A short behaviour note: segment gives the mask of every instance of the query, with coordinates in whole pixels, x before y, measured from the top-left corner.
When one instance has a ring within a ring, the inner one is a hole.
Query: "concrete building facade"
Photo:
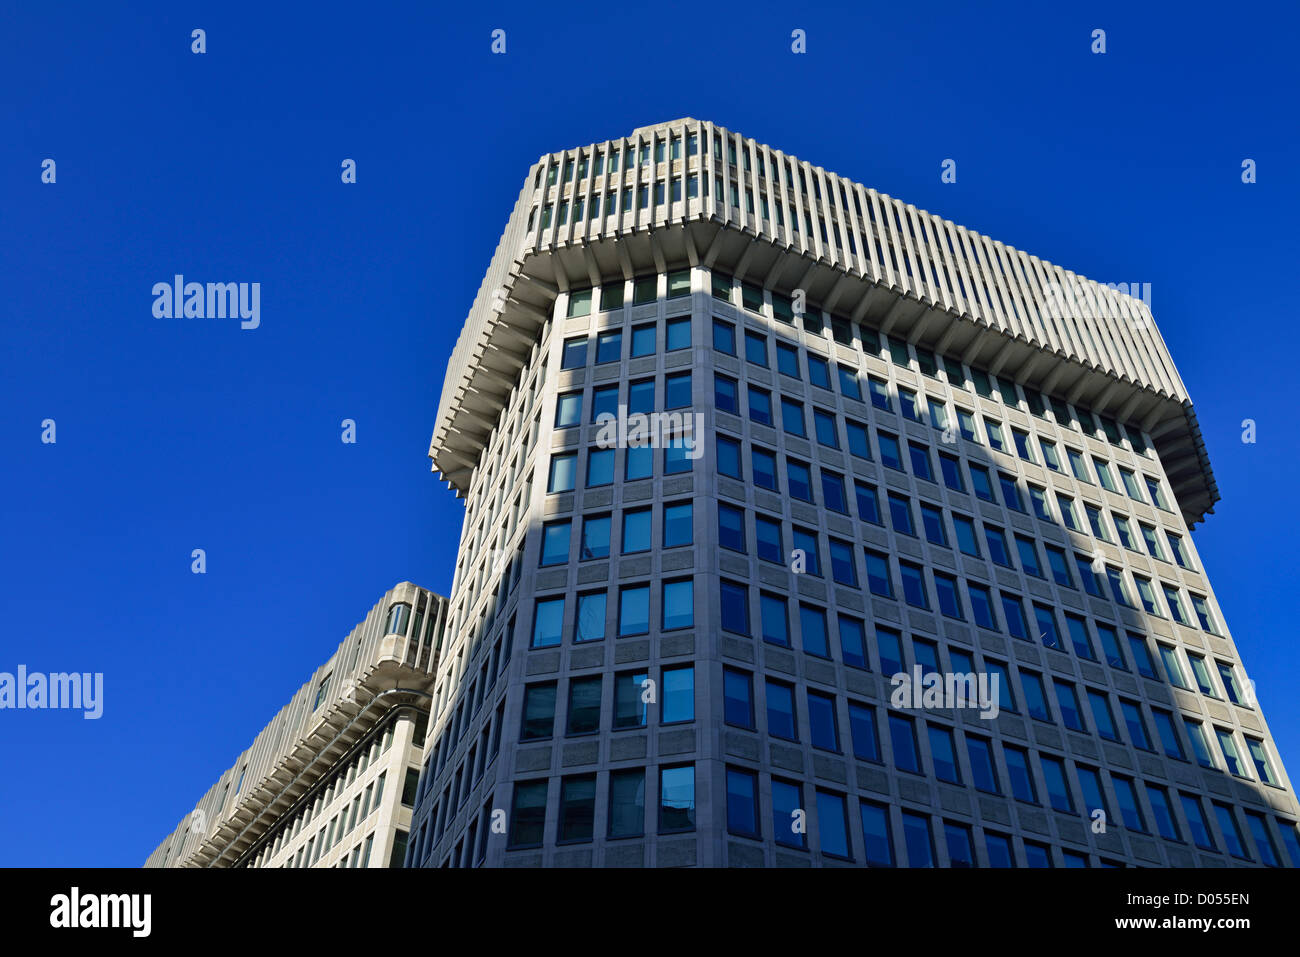
[[[432,682],[446,625],[447,599],[405,581],[389,591],[212,787],[191,812],[148,858],[145,867],[400,867],[404,858],[427,727]]]
[[[1295,795],[1190,535],[1219,497],[1191,401],[1145,303],[708,122],[682,119],[541,158],[529,172],[451,358],[430,449],[434,468],[465,501],[465,516],[406,859],[408,866],[1300,866]],[[996,710],[947,697],[895,699],[898,674],[987,681]],[[609,433],[601,416],[664,415],[651,448]]]

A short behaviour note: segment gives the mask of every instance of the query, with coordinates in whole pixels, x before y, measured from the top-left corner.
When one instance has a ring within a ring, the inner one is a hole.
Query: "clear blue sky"
[[[405,578],[446,593],[463,509],[431,475],[426,455],[447,357],[530,164],[542,153],[626,134],[639,125],[687,115],[719,123],[1101,281],[1151,282],[1154,313],[1197,408],[1223,499],[1195,539],[1292,774],[1300,771],[1300,696],[1296,695],[1294,482],[1300,458],[1294,402],[1297,164],[1295,11],[1257,4],[1232,15],[1187,4],[1145,14],[1124,3],[875,5],[755,4],[561,5],[309,4],[288,13],[266,3],[11,4],[0,45],[0,670],[104,672],[106,713],[0,712],[0,865],[138,865],[390,585]],[[262,326],[153,318],[151,286],[177,272],[199,281],[260,281]],[[491,55],[489,33],[507,30],[507,55]],[[191,574],[191,549],[207,550],[207,575]],[[807,30],[808,54],[790,53],[792,29]],[[340,183],[342,159],[357,160],[358,184]],[[1258,444],[1240,442],[1242,419],[1258,421]],[[1241,184],[1241,161],[1258,161],[1258,184]],[[1107,30],[1107,54],[1088,52],[1095,27]],[[341,419],[357,420],[357,444],[340,442]],[[207,30],[207,54],[189,52],[194,27]],[[44,418],[57,420],[57,445],[39,441]],[[957,160],[957,184],[939,182],[943,159]],[[57,183],[40,183],[43,159],[57,161]]]

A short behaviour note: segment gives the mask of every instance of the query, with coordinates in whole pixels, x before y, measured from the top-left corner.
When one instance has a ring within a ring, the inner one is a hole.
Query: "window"
[[[603,416],[610,416],[617,417],[618,411],[618,403],[619,385],[609,385],[594,388],[593,392],[592,423],[600,422]]]
[[[601,591],[578,594],[577,599],[577,613],[575,627],[575,641],[580,642],[601,640],[605,637],[606,611],[606,593]]]
[[[683,298],[690,295],[691,289],[691,269],[683,269],[667,273],[667,299]],[[675,184],[676,189],[681,188]]]
[[[647,687],[648,675],[643,672],[626,672],[615,675],[614,692],[614,711],[613,726],[614,730],[643,727],[647,725],[648,708],[644,693]]]
[[[785,597],[764,592],[760,592],[760,612],[762,637],[766,641],[786,647],[790,647],[790,643],[787,601]]]
[[[713,322],[713,346],[715,350],[730,355],[736,355],[735,329],[734,325],[715,318]]]
[[[1081,718],[1077,696],[1073,685],[1060,679],[1054,679],[1053,682],[1056,693],[1057,701],[1063,722],[1068,729],[1081,732],[1085,730]]]
[[[1038,578],[1044,577],[1034,540],[1016,534],[1015,538],[1017,547],[1017,551],[1021,561],[1021,565],[1026,574]]]
[[[1232,731],[1215,727],[1215,733],[1228,771],[1236,777],[1248,778],[1245,768],[1240,758]]]
[[[1074,589],[1074,583],[1067,564],[1065,554],[1061,549],[1047,544],[1045,548],[1047,554],[1049,567],[1052,573],[1053,580],[1058,584]]]
[[[1213,621],[1208,604],[1205,598],[1194,593],[1189,593],[1192,605],[1202,630],[1212,634],[1218,634]]]
[[[1245,849],[1244,840],[1236,815],[1231,807],[1216,802],[1212,802],[1217,821],[1224,838],[1226,848],[1231,855],[1243,859],[1250,859]]]
[[[937,724],[929,724],[928,733],[931,755],[935,776],[940,780],[955,784],[961,783],[954,747],[952,730]]]
[[[1182,538],[1170,532],[1166,531],[1166,537],[1175,561],[1180,567],[1187,568],[1191,567],[1189,558],[1184,548]]]
[[[622,527],[622,554],[628,554],[646,551],[651,549],[652,517],[652,510],[648,508],[624,511]]]
[[[799,825],[805,815],[801,785],[772,778],[773,831],[776,842],[781,845],[798,848],[806,848],[806,836],[804,830]]]
[[[760,837],[758,825],[757,776],[753,771],[727,767],[727,828],[729,833],[756,839]]]
[[[969,468],[972,488],[977,498],[990,502],[995,501],[988,471],[984,467],[971,464]]]
[[[953,524],[959,549],[964,553],[977,558],[981,556],[975,535],[974,525],[971,519],[961,515],[953,513]]]
[[[831,538],[829,542],[832,576],[837,583],[857,588],[858,582],[851,544]]]
[[[829,510],[849,515],[849,500],[844,489],[844,477],[835,472],[822,468],[822,497]]]
[[[908,604],[919,608],[928,609],[929,605],[924,576],[922,568],[907,562],[900,561],[899,566],[904,598]]]
[[[689,317],[681,317],[668,320],[666,324],[666,351],[674,351],[689,348],[691,344],[691,323]],[[674,298],[672,294],[672,277],[670,273],[670,293],[669,298]]]
[[[1090,660],[1096,660],[1096,654],[1093,648],[1085,619],[1067,612],[1066,616],[1067,629],[1070,635],[1072,646],[1077,656]]]
[[[780,522],[756,515],[755,522],[758,555],[760,559],[782,564],[786,563],[782,542]],[[727,507],[729,511],[736,512],[738,522],[743,514]],[[745,551],[743,539],[737,550]],[[729,532],[727,540],[734,541]],[[720,527],[722,523],[722,513],[720,513]],[[724,548],[733,546],[724,543]]]
[[[1151,784],[1146,784],[1145,788],[1157,830],[1161,837],[1170,840],[1181,840],[1181,835],[1174,816],[1167,792],[1164,788]]]
[[[802,403],[782,396],[781,401],[782,427],[786,433],[800,437],[806,437],[807,435]]]
[[[1009,782],[1013,796],[1018,800],[1037,805],[1038,800],[1029,763],[1028,753],[1021,748],[1005,745],[1003,749],[1008,771]]]
[[[770,391],[749,384],[747,388],[748,402],[748,413],[750,420],[762,425],[772,426],[773,422]]]
[[[765,368],[768,367],[767,339],[763,335],[747,330],[744,335],[746,360],[751,363]]]
[[[862,424],[846,419],[846,431],[850,453],[857,457],[870,460],[871,455],[867,429]]]
[[[990,630],[997,630],[997,624],[994,617],[991,595],[989,589],[983,586],[968,582],[968,595],[971,603],[973,619],[978,626]]]
[[[892,525],[895,531],[912,537],[916,537],[910,502],[907,497],[890,491],[887,496]]]
[[[663,547],[668,548],[691,544],[693,539],[693,507],[691,502],[665,503],[663,515]]]
[[[847,398],[857,401],[861,401],[862,397],[860,385],[857,375],[851,368],[837,364],[837,377],[841,393]]]
[[[1034,460],[1029,442],[1029,435],[1021,430],[1013,429],[1013,439],[1018,455],[1021,459],[1032,463]]]
[[[579,425],[581,421],[582,395],[580,391],[558,395],[557,399],[555,427],[559,428]]]
[[[848,709],[854,756],[859,759],[878,763],[881,761],[874,709],[867,705],[849,702]]]
[[[881,526],[882,522],[875,488],[862,482],[855,482],[855,493],[859,516],[860,520]]]
[[[567,312],[567,317],[578,317],[590,315],[593,290],[589,289],[571,291],[569,296]],[[562,211],[560,222],[564,222],[565,216]]]
[[[548,782],[544,779],[539,781],[519,782],[515,784],[514,790],[509,838],[509,846],[513,848],[541,845],[542,841],[545,818],[546,797]]]
[[[891,629],[877,627],[877,642],[882,674],[889,676],[902,671],[901,650],[901,634]]]
[[[1112,714],[1107,696],[1101,693],[1088,688],[1087,696],[1097,730],[1101,736],[1110,740],[1119,740],[1118,734],[1115,727]]]
[[[985,430],[988,440],[989,446],[996,451],[1003,452],[1007,451],[1001,424],[989,418],[985,418]]]
[[[1246,818],[1262,863],[1270,867],[1279,867],[1280,863],[1276,847],[1269,833],[1265,820],[1261,814],[1246,811]]]
[[[829,365],[826,360],[809,353],[807,358],[809,373],[809,381],[816,387],[829,391],[831,388],[829,374]]]
[[[1200,766],[1207,768],[1213,768],[1214,764],[1211,758],[1203,726],[1200,722],[1184,716],[1183,720],[1185,729],[1192,746],[1192,750]]]
[[[851,859],[845,805],[845,801],[843,795],[817,789],[816,794],[820,844],[821,852],[826,855],[844,859]]]
[[[744,511],[729,505],[719,503],[718,507],[719,539],[719,545],[730,550],[742,552],[746,551],[744,520]]]
[[[588,342],[586,336],[572,339],[565,340],[563,347],[561,369],[581,368],[586,365]]]
[[[1146,476],[1145,481],[1152,504],[1162,510],[1169,511],[1168,507],[1161,491],[1160,484],[1156,479]]]
[[[695,824],[695,770],[693,765],[660,769],[660,791],[659,832],[665,833],[694,830]]]
[[[928,541],[934,544],[947,547],[948,543],[941,509],[925,503],[921,503],[920,508],[922,519],[922,524]]]
[[[738,394],[738,384],[735,380],[716,372],[714,377],[715,395],[715,405],[718,410],[735,414],[739,414]]]
[[[600,364],[620,361],[622,352],[622,333],[619,329],[599,333],[597,339],[596,364]]]
[[[913,442],[908,442],[909,456],[913,473],[917,478],[933,482],[934,480],[931,461],[928,448]]]
[[[962,480],[959,462],[955,457],[940,453],[939,457],[944,483],[947,487],[955,491],[964,492],[965,488]]]
[[[1236,680],[1235,672],[1231,664],[1219,661],[1215,663],[1227,697],[1232,703],[1240,706],[1245,704]]]
[[[693,582],[690,578],[672,581],[664,581],[662,588],[662,631],[668,631],[693,627]]]
[[[956,411],[959,425],[959,430],[963,438],[971,442],[978,442],[978,437],[975,430],[975,424],[973,415],[967,410],[957,407]]]
[[[795,717],[793,687],[773,679],[765,679],[768,735],[789,740],[797,740],[797,727]]]
[[[814,408],[813,415],[815,435],[819,444],[832,448],[839,448],[836,420],[833,414]]]
[[[916,393],[909,389],[899,387],[898,392],[900,405],[903,415],[913,421],[924,422]]]
[[[973,783],[977,789],[990,793],[999,794],[1000,790],[993,761],[991,741],[967,733],[966,739]]]
[[[647,634],[649,630],[649,588],[646,584],[638,586],[625,586],[620,589],[619,622],[619,637],[634,635]]]
[[[810,470],[806,464],[787,457],[787,478],[788,490],[791,497],[809,502],[813,501]]]
[[[914,723],[911,718],[890,712],[889,717],[890,733],[894,764],[899,770],[920,773],[920,768]]]
[[[892,834],[889,822],[889,811],[886,806],[863,800],[859,804],[864,840],[866,861],[869,866],[888,867],[896,866]]]
[[[1007,508],[1024,513],[1024,509],[1014,477],[1003,473],[999,473],[999,482],[1004,502]]]
[[[1158,649],[1168,680],[1176,687],[1187,690],[1192,690],[1187,682],[1178,659],[1176,651],[1173,647],[1158,643]]]
[[[811,743],[814,748],[838,753],[839,747],[838,730],[834,698],[808,690],[807,697]]]
[[[750,730],[755,729],[752,678],[749,673],[724,666],[724,720],[726,724]]]
[[[601,558],[607,558],[609,554],[611,519],[609,515],[599,515],[595,516],[584,516],[581,549],[581,560],[587,560]]]
[[[1119,492],[1110,471],[1108,463],[1099,459],[1094,457],[1093,463],[1100,483],[1105,490],[1115,493]]]
[[[1085,460],[1081,454],[1073,449],[1067,447],[1066,451],[1072,474],[1080,481],[1087,484],[1092,484],[1087,472]]]
[[[735,440],[718,435],[716,441],[718,468],[720,474],[738,479],[743,479],[740,458],[740,444]]]
[[[819,545],[816,532],[793,526],[792,535],[794,550],[802,553],[805,573],[821,578],[820,555]]]
[[[1062,516],[1062,520],[1066,527],[1073,531],[1080,532],[1081,528],[1078,522],[1074,507],[1073,500],[1067,496],[1057,493],[1057,504]]]
[[[604,449],[589,449],[587,461],[586,487],[590,488],[612,484],[614,477],[614,458],[615,452],[614,448]]]
[[[569,697],[566,735],[590,734],[599,731],[602,693],[602,678],[598,676],[571,679],[569,686]]]
[[[609,820],[609,837],[614,838],[641,836],[644,828],[645,808],[645,769],[636,769],[613,771],[610,775]]]
[[[631,331],[630,357],[634,358],[654,354],[656,350],[656,343],[657,331],[654,322],[633,327]]]
[[[1162,750],[1166,756],[1185,761],[1185,756],[1174,726],[1170,713],[1152,707],[1152,714],[1161,743]]]
[[[1202,849],[1212,850],[1216,849],[1210,833],[1201,802],[1198,797],[1180,792],[1179,796],[1187,819],[1193,842]]]
[[[871,402],[873,406],[884,411],[892,412],[892,407],[889,395],[887,383],[874,377],[868,377],[868,383]]]
[[[522,741],[549,739],[553,735],[556,698],[556,682],[548,682],[525,686],[521,737]]]
[[[596,775],[590,774],[563,778],[561,784],[561,804],[557,838],[561,842],[571,842],[590,841],[593,836],[593,827],[595,807]]]
[[[1106,816],[1106,821],[1110,819],[1109,811],[1103,797],[1099,775],[1096,770],[1078,764],[1076,769],[1082,794],[1084,799],[1084,811],[1091,818],[1096,810],[1101,810]]]
[[[1005,535],[1002,529],[995,526],[985,524],[985,536],[990,558],[997,564],[1007,567],[1012,567]]]
[[[1217,698],[1218,696],[1215,690],[1204,658],[1189,651],[1187,655],[1191,666],[1194,678],[1201,693],[1207,696]]]
[[[904,835],[908,858],[908,866],[912,868],[930,868],[936,866],[935,852],[932,835],[928,819],[920,814],[904,811],[902,815]]]
[[[1021,681],[1025,696],[1027,714],[1036,719],[1047,722],[1052,720],[1047,706],[1045,694],[1041,676],[1035,673],[1021,670]]]
[[[1061,472],[1062,470],[1058,452],[1055,443],[1040,438],[1039,442],[1042,452],[1044,460],[1044,464],[1050,469],[1057,472]]]
[[[1040,755],[1040,761],[1050,804],[1055,810],[1067,813],[1074,813],[1074,808],[1069,789],[1066,782],[1064,766],[1060,759],[1046,755]]]
[[[747,589],[742,585],[722,580],[720,588],[721,625],[724,631],[740,634],[748,637],[750,633],[749,624]]]
[[[692,722],[695,716],[694,703],[694,666],[688,665],[680,667],[665,668],[662,673],[662,687],[661,724]]]
[[[793,346],[777,341],[776,348],[778,361],[777,366],[780,373],[796,379],[801,379],[798,350]]]
[[[564,615],[564,597],[538,599],[535,609],[532,648],[555,646],[561,644]]]
[[[665,376],[665,409],[685,408],[692,404],[692,381],[690,372],[683,372]]]
[[[609,311],[620,308],[624,305],[624,285],[622,281],[601,286],[601,296],[600,307],[602,311]],[[613,194],[609,193],[607,197],[607,212],[612,212]],[[593,197],[593,212],[598,204],[597,199]]]

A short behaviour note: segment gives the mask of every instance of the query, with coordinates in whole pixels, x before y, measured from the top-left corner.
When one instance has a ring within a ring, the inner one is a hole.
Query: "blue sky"
[[[446,594],[463,510],[430,472],[426,455],[447,357],[529,166],[541,153],[623,135],[640,125],[685,115],[714,121],[1101,281],[1151,282],[1154,313],[1196,406],[1223,500],[1194,537],[1286,761],[1300,768],[1300,697],[1294,694],[1295,511],[1287,506],[1300,460],[1290,363],[1270,369],[1262,359],[1297,354],[1292,282],[1297,252],[1296,10],[1257,4],[1238,17],[1180,4],[1174,17],[1117,3],[856,7],[791,4],[576,5],[314,4],[289,14],[265,3],[16,6],[0,36],[0,449],[0,610],[0,670],[104,672],[104,717],[90,722],[74,712],[0,712],[0,865],[138,865],[390,585],[406,578]],[[194,280],[261,282],[261,325],[153,318],[151,287],[178,272]],[[490,31],[507,30],[507,54],[490,54]],[[1107,54],[1089,53],[1092,29],[1107,30]],[[808,54],[790,53],[792,29],[807,30]],[[357,160],[357,184],[340,183],[342,159]],[[192,549],[206,549],[207,574],[190,573]],[[194,27],[207,30],[207,53],[189,52]],[[357,421],[356,445],[339,441],[343,418]],[[1258,162],[1258,183],[1241,183],[1242,159]],[[940,163],[957,160],[957,183],[940,183]],[[1257,420],[1258,442],[1242,444],[1242,419]],[[43,419],[56,420],[57,444],[40,443]],[[41,183],[43,159],[56,160],[57,182]]]

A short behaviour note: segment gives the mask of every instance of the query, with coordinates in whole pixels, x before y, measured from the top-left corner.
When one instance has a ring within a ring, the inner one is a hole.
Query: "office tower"
[[[1189,532],[1219,498],[1194,409],[1145,303],[710,123],[682,119],[540,158],[527,177],[449,363],[430,451],[434,468],[465,501],[465,517],[407,863],[422,866],[1107,866],[1300,865],[1296,800]],[[674,412],[645,447],[607,429],[605,417]],[[918,694],[895,701],[896,675],[920,677]]]
[[[388,592],[267,726],[147,860],[145,867],[375,867],[402,866],[428,717],[429,694],[446,623],[446,599],[405,581]]]

